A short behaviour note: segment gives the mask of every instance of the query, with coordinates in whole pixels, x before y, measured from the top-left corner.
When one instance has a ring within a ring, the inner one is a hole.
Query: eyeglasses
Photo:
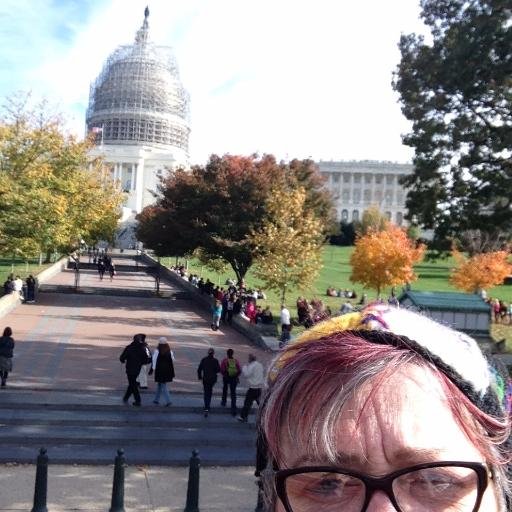
[[[365,512],[375,491],[383,491],[398,512],[478,512],[483,494],[488,484],[488,469],[484,464],[475,462],[441,461],[443,462],[426,463],[402,469],[381,477],[374,477],[343,468],[324,466],[317,466],[280,470],[275,471],[276,490],[287,512]]]

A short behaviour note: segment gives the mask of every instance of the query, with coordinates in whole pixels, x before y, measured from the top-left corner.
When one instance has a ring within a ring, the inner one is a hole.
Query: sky
[[[189,151],[192,163],[204,163],[210,154],[230,154],[274,153],[278,159],[309,158],[316,160],[377,160],[409,162],[413,152],[402,144],[401,135],[410,131],[410,125],[401,113],[398,96],[391,88],[392,74],[401,59],[397,44],[402,33],[428,33],[419,17],[419,0],[33,0],[0,0],[0,100],[21,91],[31,91],[35,98],[45,98],[66,116],[69,130],[83,137],[90,85],[100,72],[107,57],[117,46],[133,42],[136,31],[142,23],[145,5],[149,6],[150,39],[157,44],[172,46],[179,66],[181,79],[191,98],[191,131]]]

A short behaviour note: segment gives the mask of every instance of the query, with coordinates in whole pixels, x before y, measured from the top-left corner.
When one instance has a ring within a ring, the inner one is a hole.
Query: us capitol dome
[[[132,218],[146,206],[155,200],[151,192],[157,189],[159,175],[169,168],[188,167],[189,113],[189,97],[180,80],[177,64],[170,47],[154,45],[149,38],[149,10],[146,6],[142,27],[137,31],[134,44],[119,46],[108,58],[100,74],[91,86],[88,109],[86,115],[86,132],[95,134],[96,147],[90,152],[94,156],[102,156],[109,167],[112,179],[117,180],[127,196],[122,219]]]

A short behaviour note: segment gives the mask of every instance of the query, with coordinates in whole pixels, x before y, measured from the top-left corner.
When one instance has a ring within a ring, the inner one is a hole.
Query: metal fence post
[[[125,463],[124,450],[118,449],[115,461],[113,482],[111,506],[108,512],[125,512],[124,503],[124,483]]]
[[[196,450],[193,450],[192,455],[189,462],[189,475],[187,491],[187,497],[186,506],[183,512],[199,512],[199,481],[200,459],[198,455],[200,453]]]
[[[47,451],[45,448],[41,448],[37,458],[36,475],[34,497],[32,512],[48,512],[47,505],[47,488],[48,466],[48,460]]]

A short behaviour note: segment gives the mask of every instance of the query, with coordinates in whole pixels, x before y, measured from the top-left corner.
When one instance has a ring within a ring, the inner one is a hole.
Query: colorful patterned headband
[[[356,331],[365,339],[374,343],[393,345],[416,353],[434,365],[449,377],[460,390],[478,407],[485,413],[501,417],[512,414],[512,382],[505,369],[496,362],[485,357],[475,340],[463,333],[454,330],[417,313],[383,304],[371,304],[361,311],[342,315],[320,323],[305,331],[285,348],[273,365],[273,372],[268,376],[273,381],[279,371],[294,354],[307,344],[339,332]]]

